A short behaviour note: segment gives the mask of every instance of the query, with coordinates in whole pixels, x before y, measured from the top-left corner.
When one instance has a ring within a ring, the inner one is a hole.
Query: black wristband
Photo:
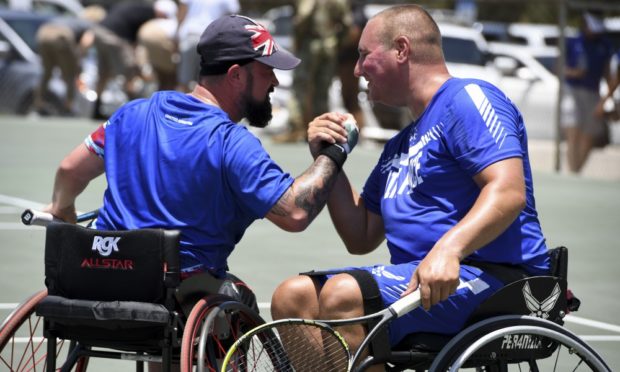
[[[319,153],[319,155],[324,155],[328,157],[333,161],[334,161],[340,171],[347,158],[347,153],[344,148],[340,146],[335,144],[331,144],[323,148]]]

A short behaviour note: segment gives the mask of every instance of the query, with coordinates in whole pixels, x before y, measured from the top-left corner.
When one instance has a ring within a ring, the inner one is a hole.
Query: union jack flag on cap
[[[300,59],[277,44],[273,37],[265,27],[248,17],[240,15],[228,15],[219,18],[208,25],[201,37],[197,47],[197,51],[201,59],[201,74],[207,75],[224,73],[234,64],[244,64],[256,60],[276,69],[287,70],[293,69],[300,63]]]

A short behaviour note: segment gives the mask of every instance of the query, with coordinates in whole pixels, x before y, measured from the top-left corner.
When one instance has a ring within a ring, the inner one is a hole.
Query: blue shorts
[[[421,332],[445,334],[456,334],[463,328],[468,318],[479,305],[504,285],[500,280],[476,267],[461,264],[460,271],[460,285],[456,292],[447,299],[433,306],[428,312],[420,307],[401,317],[391,322],[389,326],[390,343],[393,347],[408,334]],[[412,275],[416,269],[420,261],[394,265],[379,265],[367,267],[348,267],[340,269],[328,270],[336,272],[345,272],[352,269],[361,269],[370,272],[378,285],[384,305],[389,306],[400,298],[401,293],[406,289]],[[322,278],[326,279],[336,274],[327,274]]]

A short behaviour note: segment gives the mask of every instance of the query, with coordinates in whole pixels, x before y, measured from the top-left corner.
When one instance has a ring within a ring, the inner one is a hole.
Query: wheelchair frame
[[[363,360],[355,370],[362,371],[373,365],[384,364],[389,371],[399,371],[407,369],[436,371],[457,370],[461,367],[481,368],[486,371],[507,371],[510,363],[527,362],[531,370],[538,371],[537,361],[546,358],[564,345],[593,371],[612,371],[595,350],[577,336],[563,327],[563,318],[569,310],[577,310],[567,301],[567,248],[561,247],[552,250],[552,275],[526,278],[507,285],[483,303],[471,317],[467,327],[456,335],[416,334],[393,350],[387,345],[373,344],[373,353]],[[55,323],[62,322],[62,301],[55,300],[44,290],[33,295],[12,312],[0,328],[0,367],[3,363],[11,370],[23,370],[25,364],[31,365],[46,364],[48,371],[55,371],[58,351],[64,348],[64,339],[69,340],[68,355],[60,370],[67,371],[75,367],[76,372],[87,370],[89,358],[110,358],[136,361],[136,370],[143,371],[145,362],[160,362],[165,371],[179,361],[181,371],[199,370],[217,370],[218,362],[225,354],[229,346],[244,332],[265,322],[257,313],[242,303],[224,295],[209,295],[197,300],[186,320],[177,312],[180,307],[172,302],[179,283],[173,279],[171,286],[167,287],[165,301],[168,317],[166,323],[159,322],[157,326],[162,337],[144,345],[129,345],[125,342],[97,342],[70,334],[63,334],[62,326],[57,329]],[[26,328],[28,341],[23,355],[15,357],[13,352],[20,328]],[[52,307],[60,305],[60,312],[52,311],[50,316],[39,317],[35,311],[45,309],[45,302],[51,302]],[[521,346],[503,351],[501,344],[513,342]],[[44,338],[35,337],[42,328]],[[43,347],[45,339],[54,341]],[[10,360],[3,355],[10,350]],[[532,316],[543,315],[548,320]],[[524,301],[517,305],[516,298]],[[101,346],[111,351],[102,351]]]
[[[355,370],[362,371],[374,365],[384,364],[387,371],[401,371],[407,369],[418,371],[456,371],[462,367],[488,371],[507,371],[511,364],[527,363],[531,371],[539,371],[538,362],[555,355],[557,359],[563,346],[591,371],[606,372],[612,371],[598,353],[583,340],[563,326],[563,319],[568,312],[577,310],[580,304],[579,300],[569,296],[567,285],[568,251],[564,246],[550,250],[551,261],[551,276],[536,276],[518,280],[507,285],[491,296],[470,316],[465,328],[455,335],[444,335],[425,333],[411,335],[393,349],[385,344],[372,343],[373,351]]]
[[[179,304],[177,298],[184,300],[178,272],[178,256],[178,233],[161,230],[133,230],[122,233],[122,238],[130,241],[131,234],[145,232],[151,236],[150,241],[163,242],[163,284],[156,288],[164,294],[153,304],[142,296],[135,301],[131,298],[123,298],[118,301],[103,293],[101,298],[76,299],[62,296],[61,284],[55,283],[54,279],[60,266],[48,250],[48,245],[54,245],[54,239],[50,239],[50,229],[71,240],[71,231],[75,231],[77,237],[84,235],[88,244],[93,244],[93,234],[100,238],[108,235],[118,236],[120,232],[105,232],[85,228],[79,225],[54,223],[48,226],[46,241],[46,284],[51,288],[36,293],[21,304],[9,315],[0,328],[0,369],[19,370],[39,369],[39,365],[44,365],[47,371],[56,371],[56,361],[66,352],[60,371],[68,371],[74,368],[78,371],[85,371],[91,358],[121,359],[135,361],[137,371],[143,371],[145,362],[161,363],[163,371],[169,371],[172,365],[181,362],[180,371],[191,371],[195,368],[200,371],[217,369],[217,359],[223,357],[229,345],[243,332],[265,322],[256,311],[227,295],[217,294],[196,297],[195,288],[191,288],[193,307]],[[24,337],[26,341],[24,348],[16,347]],[[192,310],[183,316],[183,308]],[[120,251],[128,251],[123,246]]]

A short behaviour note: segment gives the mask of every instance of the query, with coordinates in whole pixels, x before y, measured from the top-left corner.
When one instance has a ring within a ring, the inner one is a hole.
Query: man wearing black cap
[[[227,276],[227,258],[252,222],[265,217],[284,230],[295,232],[304,230],[324,207],[328,194],[353,143],[345,150],[336,141],[347,142],[347,133],[342,124],[349,116],[335,113],[324,114],[319,118],[332,129],[324,144],[312,143],[316,158],[309,168],[296,179],[287,174],[272,160],[256,137],[237,121],[246,118],[252,126],[265,127],[271,118],[270,94],[279,83],[272,69],[292,69],[300,63],[299,59],[277,45],[267,30],[249,18],[241,16],[225,16],[211,23],[203,34],[197,48],[201,61],[199,83],[190,94],[173,91],[156,92],[150,99],[138,99],[123,106],[64,159],[57,172],[52,202],[45,210],[66,221],[76,222],[75,199],[92,179],[105,172],[108,185],[95,227],[107,230],[135,229],[149,227],[181,230],[181,264],[184,277],[204,271],[222,279]]]

